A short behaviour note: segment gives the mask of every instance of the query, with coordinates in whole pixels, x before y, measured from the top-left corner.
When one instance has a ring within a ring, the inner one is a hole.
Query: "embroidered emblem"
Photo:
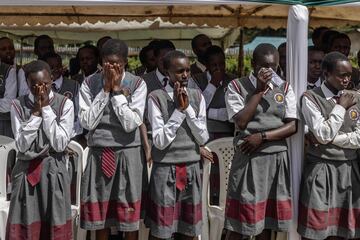
[[[359,114],[357,110],[355,109],[351,109],[349,112],[349,116],[351,120],[356,121],[359,119]]]
[[[66,93],[65,91],[63,95],[70,99],[71,101],[73,97],[73,96],[72,92],[68,91],[66,91]]]
[[[274,96],[274,100],[279,104],[283,103],[284,101],[284,95],[280,93],[276,93]]]

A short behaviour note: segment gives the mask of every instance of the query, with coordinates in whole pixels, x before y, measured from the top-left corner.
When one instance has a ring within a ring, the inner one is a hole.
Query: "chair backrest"
[[[80,191],[81,177],[83,169],[83,162],[84,152],[82,146],[78,143],[74,141],[71,141],[68,146],[68,148],[76,153],[78,158],[76,159],[77,163],[76,185],[76,204],[74,204],[78,207],[80,207]]]
[[[15,140],[11,138],[4,136],[0,135],[0,198],[5,199],[6,199],[7,195],[7,190],[6,192],[7,187],[7,183],[6,179],[7,177],[7,173],[9,157],[14,157],[17,155],[15,154],[10,154],[16,152],[16,149]]]
[[[83,152],[82,165],[82,173],[84,172],[87,164],[87,159],[89,151],[89,147],[86,147]]]
[[[213,152],[218,156],[219,164],[220,186],[219,203],[219,207],[223,209],[225,208],[227,191],[228,182],[230,169],[231,167],[231,163],[234,155],[233,138],[234,137],[228,137],[224,138],[220,138],[210,142],[205,146]],[[209,192],[211,191],[208,191],[207,198],[207,202],[210,203],[209,198]]]

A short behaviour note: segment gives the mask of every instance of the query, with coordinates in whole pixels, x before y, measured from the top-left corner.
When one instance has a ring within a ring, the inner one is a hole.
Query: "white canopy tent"
[[[95,24],[99,21],[106,22],[113,21],[117,23],[123,20],[130,22],[135,21],[142,23],[146,20],[153,21],[159,17],[165,22],[170,22],[175,25],[180,24],[191,27],[195,25],[201,28],[205,24],[212,27],[216,26],[233,29],[244,26],[262,28],[270,27],[274,28],[287,27],[288,31],[287,36],[287,65],[288,79],[293,87],[298,100],[306,88],[307,76],[307,50],[307,38],[308,26],[341,26],[356,25],[360,23],[358,15],[360,8],[360,3],[354,3],[338,6],[307,7],[298,5],[291,6],[249,2],[243,1],[180,0],[168,1],[154,0],[150,1],[140,0],[135,1],[103,0],[35,0],[31,1],[19,0],[2,0],[1,4],[0,13],[2,25],[0,29],[19,34],[23,31],[30,31],[23,25],[27,24],[32,28],[42,27],[51,23],[50,29],[44,29],[50,31],[65,31],[67,23],[71,29],[72,24],[80,24],[80,27],[89,24]],[[298,133],[290,139],[290,155],[292,162],[292,174],[294,198],[294,223],[297,219],[297,203],[303,156],[303,131],[301,126]],[[288,239],[294,240],[299,238],[294,227]],[[160,32],[155,31],[157,37],[161,37]],[[140,30],[135,35],[140,34],[145,30]],[[148,23],[150,28],[153,23]],[[82,33],[78,28],[77,33]],[[207,239],[205,234],[202,239]],[[56,25],[60,22],[62,26]],[[87,21],[89,22],[82,26]]]

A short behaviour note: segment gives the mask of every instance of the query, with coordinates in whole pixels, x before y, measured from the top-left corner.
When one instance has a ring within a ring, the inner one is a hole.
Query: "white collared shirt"
[[[243,96],[241,96],[235,88],[233,84],[229,83],[225,97],[229,119],[232,121],[233,116],[243,109],[245,105],[245,102]],[[292,118],[296,119],[298,118],[296,102],[296,97],[292,88],[289,84],[287,93],[285,95],[285,118]],[[279,86],[285,81],[279,77],[271,79],[273,80],[268,85],[271,91],[274,87],[273,83]],[[250,81],[255,88],[257,87],[257,80],[255,76],[251,73],[249,77]]]
[[[197,116],[194,110],[190,104],[184,112],[182,112],[177,109],[176,108],[166,123],[164,122],[163,115],[161,111],[154,101],[149,96],[148,103],[148,118],[152,128],[152,137],[154,146],[162,151],[164,149],[172,143],[176,136],[178,128],[181,126],[182,122],[186,119],[187,123],[190,128],[193,135],[198,144],[201,145],[205,144],[209,137],[207,129],[206,120],[206,106],[204,97],[202,96],[200,101],[199,112]],[[168,83],[165,90],[172,100],[173,98],[173,89]]]
[[[214,96],[217,89],[217,87],[210,82],[212,77],[209,71],[205,71],[206,77],[208,81],[208,83],[206,87],[202,93],[204,97],[206,103],[206,107],[208,110],[208,116],[206,116],[210,119],[221,121],[226,121],[228,120],[228,116],[226,108],[219,108],[217,109],[213,108],[209,108],[209,106]],[[188,87],[191,88],[195,88],[201,90],[196,83],[192,78],[190,78],[188,83]]]
[[[4,97],[2,98],[0,98],[0,112],[2,113],[6,113],[10,111],[11,104],[13,99],[15,99],[17,95],[17,83],[16,70],[13,66],[10,70],[6,79],[3,79],[4,82],[1,84],[5,84],[5,88]]]
[[[59,78],[53,81],[53,84],[55,84],[56,89],[57,93],[61,88],[63,83],[63,76],[60,76]]]
[[[23,117],[16,107],[12,104],[10,112],[11,112],[11,123],[17,148],[21,152],[26,152],[30,147],[33,142],[38,136],[38,130],[41,126],[53,149],[58,152],[64,151],[71,139],[73,130],[74,116],[73,104],[71,100],[67,99],[64,104],[62,114],[59,123],[56,120],[57,116],[52,109],[50,105],[41,108],[41,115],[39,116],[31,115],[29,119],[23,119]],[[30,91],[29,96],[30,101],[34,103],[34,97]],[[49,95],[50,100],[54,95],[52,90]]]
[[[318,108],[313,101],[311,101],[305,94],[302,100],[302,106],[301,110],[306,124],[308,126],[309,130],[321,144],[326,144],[332,142],[332,144],[336,145],[343,148],[356,149],[360,148],[360,121],[357,122],[356,130],[352,132],[348,133],[342,133],[339,131],[343,123],[345,114],[346,112],[345,108],[338,104],[336,104],[327,118],[323,116]],[[325,96],[326,100],[332,101],[336,103],[334,96],[337,96],[327,88],[324,82],[321,85],[321,89]]]
[[[131,102],[122,94],[111,97],[112,107],[121,124],[126,132],[131,132],[141,125],[143,121],[144,110],[146,102],[147,90],[146,83],[142,79],[136,90],[131,93]],[[104,110],[110,99],[110,93],[106,93],[103,89],[95,96],[92,95],[88,82],[92,80],[90,78],[89,81],[84,81],[80,89],[79,104],[80,109],[79,112],[79,117],[82,127],[89,130],[95,129],[99,123],[103,115]],[[125,77],[125,72],[122,77],[122,82]]]
[[[167,78],[169,82],[169,77],[166,76],[161,73],[157,67],[155,72],[156,74],[156,75],[160,82],[163,87],[164,85],[164,79]],[[168,81],[167,84],[168,86]]]
[[[317,78],[319,79],[314,83],[309,83],[309,81],[307,85],[312,87],[312,88],[316,87],[320,87],[321,85],[321,78]]]

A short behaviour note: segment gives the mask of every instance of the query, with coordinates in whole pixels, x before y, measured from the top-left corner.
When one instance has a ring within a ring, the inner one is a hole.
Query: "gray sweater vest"
[[[175,138],[169,146],[163,150],[158,149],[154,145],[152,148],[152,157],[155,162],[168,163],[173,163],[173,164],[200,161],[199,146],[192,134],[190,129],[185,119],[178,130]],[[163,90],[154,90],[149,96],[157,105],[162,113],[165,124],[168,121],[175,109],[175,105],[174,102],[167,93]],[[201,99],[201,94],[197,89],[187,89],[189,99],[189,103],[193,108],[196,113],[198,113]]]
[[[211,108],[214,109],[226,108],[225,98],[225,94],[228,84],[235,78],[230,75],[226,74],[226,77],[223,82],[221,86],[218,87],[208,107],[209,110]],[[229,133],[233,134],[234,132],[234,124],[229,121],[220,121],[211,119],[207,119],[207,126],[209,133]],[[193,79],[198,86],[202,91],[204,91],[209,83],[208,81],[206,72],[199,74],[193,76]]]
[[[353,160],[357,158],[356,149],[349,149],[341,148],[330,143],[324,145],[320,144],[317,146],[310,144],[307,149],[307,154],[320,158],[324,159],[333,160]],[[325,119],[328,119],[331,112],[335,105],[335,103],[331,100],[326,100],[320,86],[304,93],[304,95],[316,105]],[[347,133],[355,131],[357,121],[359,117],[360,111],[360,103],[358,103],[346,111],[344,118],[344,122],[339,131],[343,133]]]
[[[132,132],[128,133],[125,131],[118,119],[113,109],[110,99],[107,105],[104,110],[103,115],[97,127],[93,130],[89,131],[88,138],[88,146],[93,147],[129,147],[140,146],[141,144],[139,128]],[[129,89],[130,94],[127,98],[128,101],[131,102],[131,96],[140,84],[142,80],[142,78],[136,76],[126,71],[125,77],[121,82],[121,86]],[[90,90],[92,94],[93,100],[103,88],[104,81],[102,73],[98,73],[89,79],[89,83]]]
[[[248,124],[246,129],[244,130],[237,129],[236,135],[234,139],[234,144],[238,146],[243,142],[243,138],[254,133],[258,133],[263,131],[267,131],[279,128],[284,125],[285,107],[285,96],[287,92],[288,88],[288,83],[284,81],[280,86],[274,85],[273,90],[268,91],[265,96],[263,96],[260,102],[257,107],[256,111],[252,119]],[[246,106],[246,104],[254,93],[256,89],[255,88],[248,77],[239,79],[233,80],[231,84],[235,84],[240,91],[239,93],[244,98],[244,102]],[[259,152],[266,153],[280,152],[287,150],[287,145],[285,139],[277,141],[270,141],[263,143],[257,151]]]
[[[163,89],[163,87],[161,83],[156,74],[156,70],[154,70],[142,76],[147,86],[148,92],[148,96],[153,90]]]
[[[79,89],[79,84],[75,81],[71,79],[63,78],[63,82],[61,88],[56,92],[58,93],[65,96],[69,99],[73,101],[73,102],[75,101],[75,97],[78,93]]]
[[[4,63],[0,63],[0,98],[4,98],[5,93],[6,89],[6,80],[8,77],[9,73],[11,69],[11,66]],[[9,112],[4,113],[0,113],[0,120],[10,120],[10,110],[9,108]],[[17,80],[15,79],[11,79],[15,81]]]
[[[34,159],[38,157],[45,157],[51,155],[54,157],[58,157],[62,154],[56,153],[54,149],[50,145],[50,143],[45,133],[44,134],[42,123],[37,132],[37,137],[31,144],[30,148],[25,152],[18,152],[17,157],[21,160],[30,160]],[[15,105],[16,109],[21,117],[22,121],[27,121],[31,116],[31,111],[33,107],[33,103],[29,99],[28,95],[20,97],[13,102]],[[67,98],[59,94],[54,93],[54,97],[50,99],[50,106],[54,112],[57,116],[56,120],[59,124],[63,109],[64,105],[67,99]]]

